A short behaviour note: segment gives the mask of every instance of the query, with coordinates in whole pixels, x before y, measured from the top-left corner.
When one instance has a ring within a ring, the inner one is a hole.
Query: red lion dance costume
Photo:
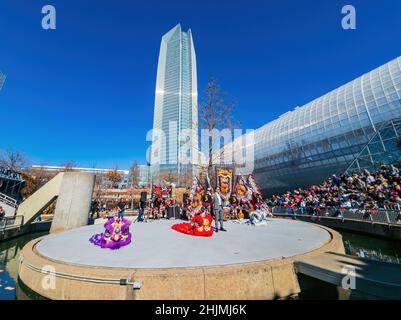
[[[212,237],[213,233],[212,223],[213,219],[211,215],[200,214],[202,215],[196,215],[192,218],[191,223],[186,222],[182,223],[176,224],[171,227],[172,229],[182,233],[194,236],[207,237]]]

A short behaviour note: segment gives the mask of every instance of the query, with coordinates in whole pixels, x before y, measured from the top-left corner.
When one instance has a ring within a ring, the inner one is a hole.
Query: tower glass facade
[[[254,174],[262,188],[268,195],[291,191],[296,188],[305,187],[321,182],[332,174],[342,174],[382,126],[390,120],[401,117],[401,56],[394,60],[305,105],[285,114],[255,131],[254,136]]]
[[[162,172],[167,172],[177,176],[187,172],[192,172],[195,168],[198,145],[197,133],[198,127],[198,120],[197,99],[198,95],[197,88],[196,57],[191,30],[181,32],[181,28],[179,24],[162,37],[158,64],[155,99],[154,118],[151,153],[150,157],[152,178],[157,178]]]

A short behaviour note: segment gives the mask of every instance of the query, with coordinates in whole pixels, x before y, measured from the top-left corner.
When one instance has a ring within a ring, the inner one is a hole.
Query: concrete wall
[[[206,267],[145,269],[109,268],[69,264],[58,261],[51,260],[37,253],[35,247],[41,238],[32,240],[22,249],[19,276],[23,284],[40,295],[48,299],[97,300],[229,300],[244,300],[251,299],[255,300],[276,299],[284,298],[299,293],[300,289],[294,264],[295,260],[311,257],[327,252],[345,253],[341,235],[334,231],[327,228],[321,227],[331,233],[331,239],[323,246],[308,253],[293,257],[232,265]],[[41,285],[48,274],[41,271],[43,267],[51,265],[55,268],[55,289],[46,289]],[[120,285],[119,279],[128,279],[132,281],[139,281],[143,284],[140,289],[134,291],[131,285],[125,286]]]
[[[87,225],[88,221],[88,215],[90,210],[92,193],[95,179],[95,175],[90,173],[72,172],[65,172],[60,188],[60,190],[56,205],[53,221],[50,232],[53,233],[76,228],[82,226]]]

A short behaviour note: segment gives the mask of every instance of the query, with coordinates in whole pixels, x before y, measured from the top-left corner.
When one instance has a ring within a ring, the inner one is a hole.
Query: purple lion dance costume
[[[94,235],[89,239],[90,242],[102,248],[108,248],[114,250],[127,245],[131,244],[132,235],[129,231],[130,221],[124,218],[120,219],[110,218],[104,225],[105,231],[102,233]]]

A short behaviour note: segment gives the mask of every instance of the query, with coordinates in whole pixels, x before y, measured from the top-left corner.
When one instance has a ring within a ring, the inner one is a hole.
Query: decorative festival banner
[[[202,197],[205,191],[202,185],[197,177],[195,176],[193,181],[193,185],[191,191],[190,198],[191,202],[191,206],[190,210],[194,213],[199,213],[202,208]]]
[[[260,188],[253,175],[249,175],[247,180],[247,184],[248,188],[250,188],[254,194],[259,195],[262,197],[263,197],[263,195]]]
[[[166,186],[161,188],[161,192],[162,198],[170,198],[171,196],[172,191],[172,187],[170,186]]]
[[[241,200],[248,200],[248,189],[246,181],[244,177],[240,175],[238,177],[237,175],[236,183],[234,189],[234,193],[237,198]]]
[[[171,197],[172,189],[172,187],[170,186],[162,186],[152,185],[152,198],[167,198]]]
[[[152,185],[152,198],[157,198],[162,197],[162,188],[160,186]]]
[[[229,198],[229,197],[232,192],[233,178],[233,169],[227,168],[216,168],[217,186],[220,187],[221,194],[227,199]]]
[[[212,187],[210,179],[208,173],[206,175],[205,189],[207,190],[212,189]]]
[[[261,191],[261,189],[259,185],[256,181],[253,175],[250,175],[247,180],[247,184],[250,189],[253,193],[260,200],[257,200],[257,204],[260,210],[264,212],[266,216],[272,217],[272,214],[269,208],[263,199],[263,195]]]

